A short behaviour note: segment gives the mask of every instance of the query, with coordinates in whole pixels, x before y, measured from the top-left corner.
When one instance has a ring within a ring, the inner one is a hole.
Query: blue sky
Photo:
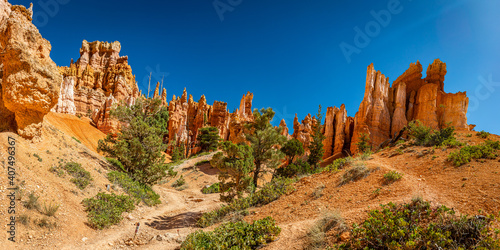
[[[500,57],[500,2],[492,0],[458,0],[415,1],[407,0],[368,1],[228,0],[204,1],[186,0],[147,1],[41,0],[34,3],[35,22],[41,33],[52,45],[51,57],[59,66],[69,65],[71,58],[78,59],[82,40],[121,41],[123,55],[127,55],[141,89],[147,93],[147,76],[153,71],[153,81],[160,81],[164,74],[169,99],[174,95],[180,95],[185,86],[197,101],[203,93],[210,104],[216,100],[226,101],[231,112],[238,106],[242,95],[249,91],[254,93],[254,108],[271,107],[277,112],[275,124],[284,118],[291,130],[295,112],[301,120],[308,113],[315,114],[320,103],[323,107],[346,105],[349,115],[354,116],[363,98],[367,66],[371,63],[393,81],[408,68],[410,63],[420,60],[425,69],[436,57],[446,62],[448,71],[445,81],[445,92],[467,91],[470,101],[468,123],[477,124],[476,130],[484,130],[500,134]],[[367,27],[371,36],[347,58],[339,47],[343,43],[355,46],[356,27],[365,32]],[[371,13],[391,13],[390,19],[378,24],[379,29],[372,25],[378,20]],[[29,1],[14,1],[10,3],[29,5]]]

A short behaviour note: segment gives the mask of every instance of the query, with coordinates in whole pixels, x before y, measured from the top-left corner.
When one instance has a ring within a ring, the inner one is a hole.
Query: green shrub
[[[454,135],[455,135],[454,130],[455,130],[453,126],[447,127],[434,132],[431,128],[425,126],[418,120],[409,123],[408,128],[409,134],[414,140],[414,144],[420,146],[428,146],[426,147],[435,146],[442,146],[442,145],[451,147],[462,146],[463,144],[457,141]]]
[[[352,158],[350,157],[346,157],[348,158],[343,158],[337,159],[332,162],[333,163],[329,165],[324,169],[327,171],[335,171],[341,169],[342,169],[347,166],[352,162]]]
[[[280,196],[289,192],[294,188],[290,185],[294,181],[291,179],[283,178],[274,178],[271,182],[267,183],[262,189],[246,197],[237,199],[233,201],[227,205],[224,205],[220,208],[216,210],[209,212],[203,214],[201,218],[197,222],[198,226],[203,227],[207,227],[223,220],[223,218],[229,214],[247,209],[251,207],[258,206],[266,205],[273,201],[278,199]]]
[[[211,162],[208,160],[204,160],[202,161],[197,162],[196,161],[195,166],[200,166]]]
[[[494,159],[498,156],[497,151],[500,147],[500,141],[487,141],[479,145],[473,146],[466,146],[458,150],[453,152],[448,156],[448,160],[453,162],[454,165],[459,166],[468,163],[473,159]]]
[[[203,194],[220,193],[220,183],[216,182],[218,183],[215,183],[208,187],[203,187],[201,191]]]
[[[172,184],[172,187],[180,187],[184,185],[186,183],[185,180],[182,175],[173,183],[175,184]]]
[[[384,176],[386,183],[391,183],[401,179],[403,176],[404,175],[396,171],[391,171],[384,175]]]
[[[270,242],[274,241],[281,231],[279,227],[275,225],[275,221],[270,216],[263,219],[255,221],[251,224],[242,221],[234,223],[230,222],[217,227],[213,232],[204,232],[200,230],[187,236],[186,240],[181,244],[181,250],[202,249],[240,249],[244,250],[249,249],[255,249]]]
[[[87,210],[84,211],[88,212],[88,222],[91,227],[98,229],[102,229],[115,224],[119,223],[122,219],[121,214],[124,212],[128,212],[132,211],[135,207],[134,202],[129,196],[125,195],[108,194],[100,192],[94,197],[83,200],[83,204]]]
[[[356,181],[366,177],[370,174],[370,171],[366,166],[361,164],[361,165],[354,166],[345,171],[345,173],[341,176],[339,186],[341,186],[347,184],[347,183]]]
[[[176,162],[182,160],[186,158],[185,155],[185,146],[181,144],[182,145],[176,146],[174,146],[172,152],[171,158],[172,162]]]
[[[364,133],[362,133],[360,139],[359,137],[359,142],[356,143],[356,144],[358,148],[359,152],[363,152],[370,151],[372,147],[371,147],[370,143],[370,139],[368,134]]]
[[[303,175],[308,174],[316,172],[315,171],[314,167],[312,166],[307,162],[300,159],[297,160],[297,161],[286,166],[281,168],[276,169],[275,176],[279,176],[284,177],[291,178],[298,175]]]
[[[23,214],[24,215],[21,215],[17,217],[17,221],[24,225],[24,226],[28,226],[30,222],[31,218],[27,215]]]
[[[125,173],[116,171],[112,171],[108,173],[107,177],[110,182],[118,185],[123,188],[123,190],[138,202],[142,201],[145,204],[149,206],[153,206],[161,203],[160,199],[160,195],[154,192],[151,187],[145,184],[135,181],[131,178]]]
[[[44,214],[50,217],[55,215],[55,214],[60,206],[61,205],[52,204],[52,203],[48,205],[44,203],[43,210],[43,214]]]
[[[476,137],[477,136],[481,138],[485,139],[489,137],[490,133],[483,130],[481,131],[476,133]]]
[[[70,181],[74,183],[79,189],[85,189],[90,183],[93,180],[90,173],[81,167],[81,164],[73,162],[70,162],[63,166],[64,170],[73,177]]]
[[[37,196],[33,193],[30,193],[28,196],[28,200],[24,202],[24,206],[28,209],[34,209],[38,210],[40,209],[40,205],[38,200],[39,198],[39,196]]]
[[[431,207],[429,202],[425,202],[420,199],[415,199],[407,204],[397,205],[393,203],[382,205],[380,210],[373,210],[369,211],[369,218],[364,221],[361,225],[354,224],[352,230],[350,239],[345,243],[339,246],[340,249],[474,249],[478,248],[483,249],[498,249],[500,246],[498,239],[494,240],[489,235],[493,232],[489,226],[491,222],[492,218],[481,216],[470,217],[468,216],[456,216],[453,210],[443,206],[435,208]]]
[[[37,158],[39,162],[42,162],[42,158],[37,154],[36,153],[32,155]]]
[[[122,170],[123,172],[127,172],[125,168],[122,163],[118,160],[114,158],[109,157],[105,157],[106,161],[112,165],[118,170]]]

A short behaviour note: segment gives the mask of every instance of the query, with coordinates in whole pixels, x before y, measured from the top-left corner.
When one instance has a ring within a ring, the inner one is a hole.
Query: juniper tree
[[[240,198],[245,191],[247,191],[252,179],[249,175],[253,169],[253,161],[252,150],[248,145],[242,144],[235,144],[229,141],[225,141],[220,144],[222,151],[215,154],[210,162],[212,166],[216,167],[221,171],[219,176],[221,195],[221,200],[229,202],[236,196]]]
[[[274,116],[275,112],[271,108],[263,109],[259,113],[258,109],[253,110],[254,122],[246,124],[246,131],[245,135],[247,140],[251,145],[254,160],[255,168],[253,172],[253,182],[255,188],[256,186],[264,165],[269,168],[276,168],[284,157],[284,154],[279,149],[285,141],[286,137],[280,134],[280,128],[275,128],[270,123]]]
[[[108,156],[118,159],[123,165],[126,172],[135,180],[145,184],[151,185],[156,183],[167,175],[167,171],[171,174],[171,169],[165,162],[165,156],[164,152],[168,146],[163,143],[163,137],[168,134],[167,126],[169,115],[167,109],[161,106],[161,100],[138,98],[134,105],[129,106],[123,103],[111,110],[110,115],[124,124],[121,129],[116,138],[109,134],[104,140],[99,140],[98,147],[98,152],[103,152]]]
[[[218,149],[217,148],[218,144],[221,139],[219,135],[219,130],[215,127],[203,127],[205,128],[200,128],[197,137],[197,146],[201,147],[201,151],[204,152],[214,151]]]
[[[324,154],[323,141],[325,137],[322,132],[322,120],[321,105],[319,105],[318,112],[316,116],[316,121],[313,128],[313,140],[309,146],[310,154],[308,159],[308,163],[312,166],[317,167],[318,164],[321,160]]]

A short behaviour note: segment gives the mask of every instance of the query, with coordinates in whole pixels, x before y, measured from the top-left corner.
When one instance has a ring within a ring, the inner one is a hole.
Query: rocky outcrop
[[[80,52],[80,57],[75,64],[72,59],[70,67],[61,67],[60,70],[64,79],[62,82],[60,99],[57,105],[52,111],[62,113],[72,114],[91,117],[95,125],[102,131],[106,133],[111,132],[114,134],[118,131],[120,123],[110,117],[109,112],[112,104],[116,104],[123,103],[132,104],[139,95],[139,89],[136,82],[131,68],[128,64],[128,57],[119,55],[122,45],[118,42],[111,43],[96,41],[90,43],[84,40]],[[159,98],[158,85],[155,94],[155,98]]]
[[[388,88],[389,81],[379,72],[375,72],[372,64],[368,68],[365,97],[355,118],[353,134],[350,147],[352,152],[357,152],[357,143],[361,134],[365,133],[369,135],[372,146],[376,148],[379,144],[391,138],[412,120],[419,120],[426,126],[436,129],[440,129],[450,125],[459,130],[469,130],[466,116],[468,105],[468,99],[465,92],[459,92],[455,94],[444,92],[444,83],[446,72],[446,64],[437,59],[428,67],[426,78],[422,79],[422,67],[420,62],[410,64],[410,68],[394,81],[393,86]]]
[[[310,144],[312,140],[313,130],[313,125],[314,127],[313,121],[315,121],[316,120],[312,118],[310,114],[309,114],[303,119],[301,123],[298,122],[298,118],[296,113],[294,120],[294,122],[293,129],[294,127],[294,132],[292,135],[292,137],[298,140],[302,143],[305,150],[308,150]]]
[[[10,119],[14,117],[18,133],[22,136],[29,139],[40,138],[43,118],[58,102],[60,87],[62,78],[56,65],[50,58],[51,44],[41,36],[38,30],[32,23],[31,13],[24,6],[12,6],[4,0],[0,0],[0,48],[1,54],[0,58],[1,92],[0,111],[10,110],[10,112],[2,112],[1,118]],[[10,120],[4,120],[8,127],[12,127],[14,122]]]
[[[279,127],[281,129],[281,133],[280,134],[286,137],[287,137],[288,140],[292,138],[289,134],[289,130],[286,123],[284,119],[283,118],[280,122]]]
[[[324,150],[324,154],[323,158],[327,158],[333,155],[334,149],[335,128],[336,128],[335,120],[336,114],[339,110],[338,108],[334,107],[327,107],[327,112],[326,112],[324,128],[323,135],[324,133],[325,139],[323,140]]]

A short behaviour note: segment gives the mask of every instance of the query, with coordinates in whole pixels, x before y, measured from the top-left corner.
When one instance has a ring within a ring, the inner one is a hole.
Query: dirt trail
[[[186,190],[178,191],[171,187],[172,180],[168,183],[157,186],[153,189],[161,196],[162,204],[152,208],[146,207],[141,207],[137,209],[129,215],[125,215],[124,221],[119,225],[103,231],[97,232],[83,241],[76,244],[65,245],[62,249],[116,249],[129,248],[152,249],[174,249],[179,246],[181,241],[189,234],[200,229],[194,226],[196,221],[202,213],[216,208],[221,204],[218,200],[218,194],[205,195],[200,192],[200,186],[204,186],[204,182],[208,182],[215,181],[213,176],[207,175],[197,168],[193,167],[197,161],[210,160],[213,154],[203,156],[187,160],[174,168],[178,175],[183,175],[188,186]],[[133,245],[129,243],[133,237],[138,221],[140,225],[139,233]],[[201,179],[193,179],[188,177],[198,175]]]

